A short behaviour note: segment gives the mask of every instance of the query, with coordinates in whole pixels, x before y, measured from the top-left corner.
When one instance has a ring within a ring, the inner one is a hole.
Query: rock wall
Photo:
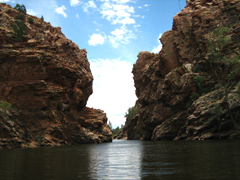
[[[130,139],[157,140],[198,139],[231,138],[237,138],[239,136],[234,127],[227,114],[223,113],[219,120],[214,119],[210,109],[217,104],[223,102],[223,92],[219,89],[213,89],[216,81],[213,77],[206,55],[207,54],[209,33],[219,27],[229,27],[231,30],[230,36],[232,40],[231,47],[232,51],[239,52],[240,38],[240,4],[239,0],[187,0],[187,5],[182,11],[173,17],[173,25],[172,29],[164,33],[160,40],[163,46],[159,54],[155,54],[148,52],[140,52],[137,61],[134,65],[132,73],[133,73],[136,90],[136,94],[138,98],[135,106],[140,105],[139,111],[132,120],[128,120],[121,135],[126,136]],[[190,96],[197,91],[197,87],[193,80],[193,76],[201,75],[204,80],[205,87],[211,90],[196,100],[191,104]],[[231,107],[238,124],[240,121],[240,106],[238,98],[231,98]],[[236,90],[233,89],[230,95],[236,96]],[[195,71],[197,66],[202,67],[200,72]]]
[[[0,63],[0,97],[2,101],[10,103],[13,108],[7,111],[3,109],[0,110],[5,115],[0,116],[0,148],[20,147],[29,146],[40,146],[70,144],[101,142],[108,142],[112,141],[112,135],[107,125],[107,119],[106,115],[103,111],[89,108],[86,107],[87,100],[92,93],[92,84],[93,78],[85,49],[79,49],[77,45],[63,35],[60,26],[56,28],[36,17],[26,14],[22,20],[21,20],[20,13],[9,5],[2,3],[0,6]],[[23,35],[20,42],[16,38],[16,33],[12,26],[16,24],[16,20],[24,22],[27,27],[27,35]],[[29,23],[29,18],[33,18],[33,23]]]

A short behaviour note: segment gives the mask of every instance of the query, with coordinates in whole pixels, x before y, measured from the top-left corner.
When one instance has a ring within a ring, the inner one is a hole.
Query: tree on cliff
[[[23,5],[17,4],[15,4],[17,5],[13,8],[16,9],[21,13],[26,14],[26,9],[24,5],[22,4]]]
[[[214,75],[214,77],[217,81],[217,87],[222,89],[224,95],[223,99],[223,103],[227,110],[227,112],[236,129],[239,134],[239,129],[236,120],[233,115],[230,106],[230,96],[229,96],[234,87],[238,84],[239,84],[236,79],[240,72],[240,53],[236,52],[232,52],[228,51],[228,48],[231,43],[231,39],[229,36],[230,31],[231,33],[231,29],[227,27],[220,27],[222,28],[217,28],[212,32],[210,33],[208,45],[208,49],[207,58],[210,63],[210,65]]]
[[[23,5],[15,4],[17,5],[13,8],[17,9],[20,13],[19,17],[20,21],[18,20],[16,20],[14,24],[11,26],[13,26],[14,34],[15,37],[18,42],[22,41],[22,37],[23,35],[27,35],[28,28],[27,27],[24,21],[25,17],[24,14],[26,14],[26,9],[24,5],[22,4]]]
[[[14,24],[13,25],[13,29],[15,33],[14,35],[16,39],[18,42],[22,41],[22,37],[23,35],[27,35],[27,31],[28,29],[24,22],[24,21],[21,20],[21,21],[16,20]]]
[[[135,116],[139,110],[140,106],[141,105],[137,105],[137,106],[130,107],[127,112],[126,112],[124,117],[128,119],[126,121],[125,124],[129,124],[131,121]]]
[[[108,126],[111,131],[113,130],[112,125],[112,124],[109,120]]]

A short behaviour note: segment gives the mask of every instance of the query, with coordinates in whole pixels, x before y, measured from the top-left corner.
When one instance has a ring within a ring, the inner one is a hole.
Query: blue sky
[[[16,3],[25,5],[28,14],[40,17],[43,15],[45,21],[50,22],[52,26],[61,27],[62,31],[68,39],[70,39],[78,45],[80,49],[86,48],[88,54],[88,58],[94,79],[93,88],[93,93],[90,97],[87,106],[104,110],[106,113],[114,128],[125,123],[124,115],[128,108],[134,106],[136,99],[132,71],[133,64],[136,62],[139,51],[148,51],[158,53],[162,47],[159,38],[163,33],[172,28],[173,17],[184,8],[186,4],[186,0],[92,0],[1,0],[0,2],[4,2],[14,7]]]

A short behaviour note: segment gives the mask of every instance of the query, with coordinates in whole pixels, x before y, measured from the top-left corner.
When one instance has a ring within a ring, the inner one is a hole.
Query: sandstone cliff
[[[137,61],[134,65],[133,70],[134,80],[138,99],[136,105],[141,106],[134,119],[128,119],[121,136],[130,139],[157,140],[198,139],[233,138],[239,137],[238,133],[227,113],[222,113],[217,119],[211,111],[219,103],[224,112],[223,99],[223,90],[214,88],[216,81],[213,77],[209,62],[207,59],[208,43],[208,39],[210,32],[219,27],[227,27],[231,29],[229,35],[232,40],[232,44],[228,45],[232,52],[239,52],[240,38],[240,0],[187,0],[187,5],[181,12],[174,16],[172,30],[165,32],[161,39],[163,47],[159,54],[155,54],[148,52],[140,52]],[[240,104],[236,94],[236,89],[233,88],[230,96],[232,97],[230,107],[238,123],[240,122]],[[195,93],[198,89],[194,79],[195,75],[203,77],[204,87],[207,91],[201,94],[201,97],[191,102],[191,95]]]
[[[0,4],[0,68],[0,94],[1,102],[9,102],[13,107],[9,110],[0,109],[0,148],[20,147],[29,146],[40,146],[102,142],[112,142],[111,133],[107,125],[107,119],[106,115],[103,111],[86,107],[87,100],[92,93],[92,84],[93,78],[85,49],[79,49],[77,45],[63,35],[60,26],[56,28],[36,17],[27,14],[23,17],[17,10],[6,4]],[[27,34],[19,36],[13,28],[17,21],[27,28]],[[32,23],[28,18],[32,18]],[[16,38],[20,36],[21,40]]]

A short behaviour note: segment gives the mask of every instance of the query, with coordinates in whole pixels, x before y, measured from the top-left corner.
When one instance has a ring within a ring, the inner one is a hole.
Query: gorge
[[[209,58],[209,42],[215,29],[228,28],[228,32],[223,34],[231,40],[218,52],[223,52],[227,59],[231,60],[235,56],[239,59],[240,37],[240,0],[187,0],[187,6],[174,16],[172,30],[165,32],[161,38],[162,48],[158,54],[145,51],[140,52],[132,70],[136,90],[137,100],[134,108],[136,112],[133,118],[128,118],[124,127],[117,137],[132,140],[194,140],[239,138],[240,106],[237,83],[239,79],[239,73],[232,79],[233,83],[226,97],[224,87],[215,86],[219,84],[217,76],[224,73],[212,69],[220,64],[212,62]],[[4,3],[0,3],[0,10],[0,95],[0,148],[51,146],[70,145],[88,143],[112,142],[112,134],[107,124],[107,115],[102,110],[85,107],[89,97],[92,93],[93,78],[88,59],[86,49],[79,49],[78,45],[66,38],[59,27],[55,27],[41,19],[28,14],[24,14]],[[237,129],[229,113],[230,111],[237,124]],[[232,71],[238,68],[231,66]],[[221,64],[224,70],[226,64]]]

